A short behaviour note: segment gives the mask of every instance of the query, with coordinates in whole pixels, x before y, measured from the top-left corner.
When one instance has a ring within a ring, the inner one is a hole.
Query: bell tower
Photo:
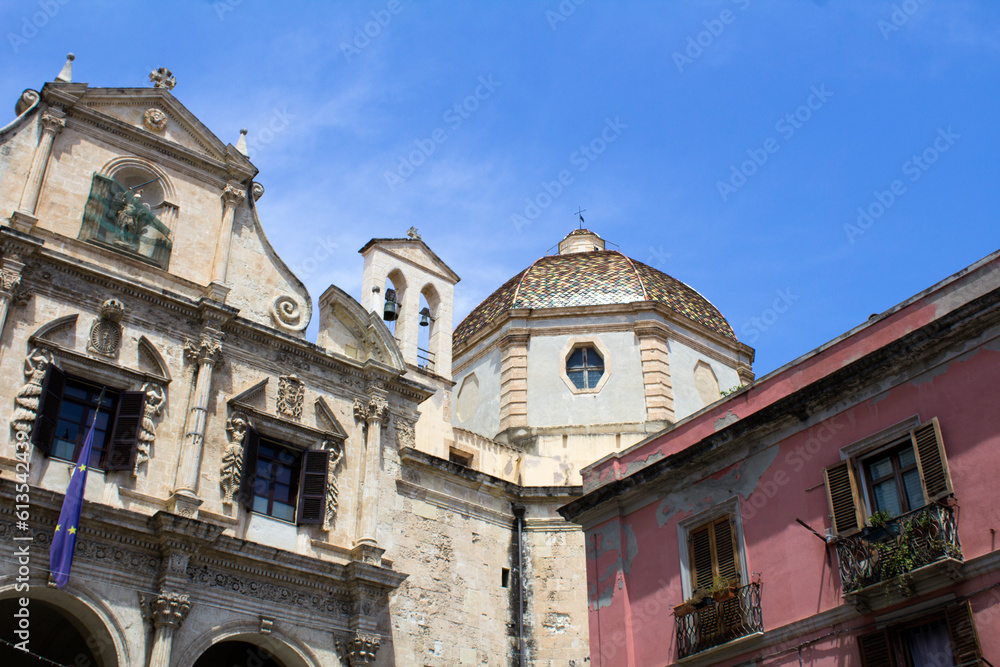
[[[365,258],[361,302],[366,311],[378,313],[392,330],[404,359],[413,370],[447,380],[451,379],[453,307],[454,286],[460,279],[422,240],[416,228],[411,227],[405,238],[371,239],[359,252]]]

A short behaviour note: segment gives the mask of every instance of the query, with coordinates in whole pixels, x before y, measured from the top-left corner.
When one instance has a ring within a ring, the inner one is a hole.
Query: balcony
[[[735,590],[735,596],[727,600],[717,601],[710,597],[705,598],[699,605],[694,605],[687,613],[675,611],[675,632],[677,639],[677,652],[680,659],[755,633],[763,631],[760,589],[760,582],[754,582]]]
[[[958,537],[957,520],[953,507],[932,504],[889,520],[882,526],[866,528],[856,535],[839,539],[836,543],[840,575],[846,599],[863,611],[884,607],[904,599],[933,590],[949,580],[959,579],[962,562],[962,552]]]

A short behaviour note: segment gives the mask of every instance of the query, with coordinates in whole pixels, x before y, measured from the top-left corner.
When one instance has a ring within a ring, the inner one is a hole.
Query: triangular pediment
[[[132,127],[139,133],[181,146],[191,151],[222,162],[232,153],[222,141],[203,124],[167,90],[158,88],[89,88],[75,106],[78,110],[81,106],[97,114],[112,118]]]
[[[440,274],[454,284],[460,281],[459,276],[419,238],[392,238],[388,239],[372,239],[358,252],[364,256],[369,249],[377,245],[382,250],[419,266],[432,267]]]

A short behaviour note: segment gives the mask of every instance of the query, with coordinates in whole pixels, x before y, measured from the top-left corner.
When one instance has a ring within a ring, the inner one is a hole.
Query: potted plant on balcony
[[[691,596],[681,604],[674,607],[674,615],[680,618],[688,615],[712,603],[713,599],[713,589],[703,589],[699,588],[694,590]]]
[[[887,511],[879,510],[872,514],[869,518],[869,525],[862,530],[862,537],[871,542],[878,543],[887,541],[898,534],[898,525],[892,523],[893,515]]]
[[[739,578],[735,577],[730,579],[724,578],[720,576],[716,576],[713,580],[713,584],[711,589],[712,597],[715,602],[723,602],[732,599],[736,596],[736,592],[739,582]]]

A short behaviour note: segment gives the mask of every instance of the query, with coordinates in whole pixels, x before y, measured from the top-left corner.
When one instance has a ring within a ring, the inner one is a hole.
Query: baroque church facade
[[[72,56],[55,80],[19,96],[13,121],[0,129],[0,401],[8,435],[0,445],[0,651],[8,664],[182,667],[213,665],[576,665],[589,662],[584,533],[556,511],[581,494],[581,468],[637,444],[717,400],[723,391],[752,381],[753,350],[738,341],[720,311],[691,287],[613,250],[597,234],[581,228],[492,294],[453,329],[453,294],[460,277],[413,230],[404,238],[374,238],[361,249],[364,265],[360,300],[331,285],[316,302],[269,245],[255,203],[264,194],[242,136],[235,145],[222,142],[177,100],[170,71],[156,70],[145,88],[101,88],[73,81]],[[50,579],[48,552],[68,481],[92,419],[96,432],[70,581],[60,589]],[[21,607],[30,609],[28,653],[18,651]],[[314,315],[319,320],[315,343],[304,334]]]

